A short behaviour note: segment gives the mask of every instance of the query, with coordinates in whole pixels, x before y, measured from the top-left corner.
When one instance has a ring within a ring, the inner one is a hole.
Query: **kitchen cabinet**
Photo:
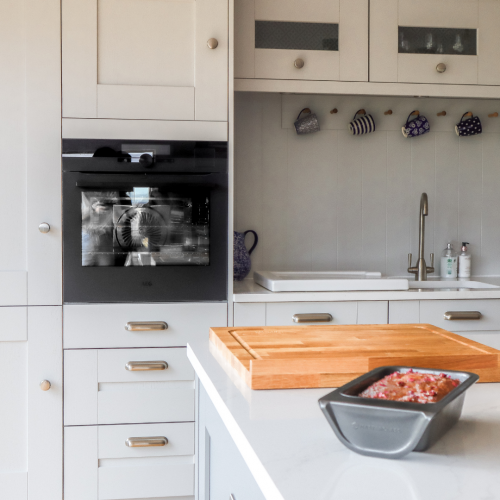
[[[228,0],[158,0],[151,2],[139,0],[62,0],[62,53],[63,117],[76,118],[196,121],[228,122]]]
[[[496,331],[500,322],[500,299],[468,299],[464,300],[433,300],[411,301],[390,301],[389,306],[389,324],[395,324],[404,323],[408,324],[415,323],[422,323],[431,324],[440,328],[454,332],[479,331]],[[465,319],[459,316],[461,312],[474,312],[479,313],[474,319]],[[446,317],[449,312],[453,313],[450,318]]]
[[[195,434],[194,423],[172,423],[170,424],[156,424],[66,427],[64,435],[65,469],[65,478],[64,482],[65,500],[123,500],[144,498],[165,500],[170,497],[175,500],[181,497],[185,500],[194,500],[194,444]],[[131,446],[134,437],[136,443],[143,446]]]
[[[2,329],[0,336],[0,397],[2,404],[0,415],[0,495],[1,499],[30,500],[62,500],[62,362],[61,307],[0,307],[0,318]]]
[[[500,333],[497,328],[500,323],[500,299],[469,299],[465,300],[389,301],[389,324],[405,324],[428,323],[439,327],[496,349],[500,349]],[[464,311],[471,312],[479,312],[480,316],[476,319],[447,320],[444,313],[452,312],[459,313]]]
[[[167,347],[186,346],[189,337],[208,335],[210,326],[227,326],[227,303],[181,303],[159,304],[84,304],[64,306],[64,349],[143,347]]]
[[[0,306],[61,305],[61,207],[60,82],[60,2],[49,0],[42,5],[34,0],[8,1],[0,4],[0,64],[3,69],[0,78],[0,148],[1,152],[0,181],[2,185],[2,204],[4,211],[0,252]]]
[[[360,301],[358,302],[294,302],[272,303],[234,303],[234,326],[288,326],[310,324],[344,325],[349,324],[388,324],[388,301]],[[323,321],[311,323],[306,321],[298,323],[294,321],[294,315],[303,315],[318,314],[325,316]]]
[[[195,408],[194,371],[186,356],[186,346],[189,339],[208,338],[209,326],[227,326],[227,303],[125,304],[81,304],[64,306],[64,413],[65,459],[64,486],[66,500],[121,500],[149,498],[194,500],[194,432]],[[124,442],[130,437],[147,438],[165,436],[169,442],[161,446],[129,447]]]
[[[199,490],[199,500],[264,500],[264,497],[248,466],[242,456],[208,396],[203,386],[199,383],[199,407],[198,424],[199,446],[198,452]]]
[[[302,80],[315,80],[368,81],[368,0],[310,0],[306,2],[298,0],[235,0],[235,78]]]
[[[129,423],[194,421],[194,372],[186,356],[186,348],[123,349],[66,350],[64,357],[65,386],[64,425],[124,424]]]
[[[493,0],[443,0],[439,2],[428,0],[413,2],[406,0],[372,0],[370,6],[370,81],[384,82],[483,85],[500,85],[500,70],[496,62],[500,36],[497,24],[500,14],[500,4]]]

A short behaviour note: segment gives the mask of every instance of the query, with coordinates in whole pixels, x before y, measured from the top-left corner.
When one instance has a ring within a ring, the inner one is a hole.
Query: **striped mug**
[[[369,133],[374,132],[376,128],[374,120],[371,114],[366,114],[366,111],[364,109],[359,109],[355,114],[353,120],[349,124],[349,130],[352,135],[360,135]],[[356,118],[357,114],[362,114],[363,116]]]

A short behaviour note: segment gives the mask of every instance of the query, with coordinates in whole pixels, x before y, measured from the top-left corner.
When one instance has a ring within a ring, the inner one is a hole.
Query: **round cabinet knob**
[[[207,46],[211,49],[216,49],[218,46],[218,40],[214,38],[210,38],[207,42]]]
[[[40,382],[40,387],[42,391],[47,391],[51,388],[51,384],[50,381],[46,380],[44,380]]]
[[[442,63],[439,63],[436,67],[437,72],[439,73],[443,73],[445,72],[447,68],[446,64]]]
[[[299,69],[303,68],[305,63],[304,63],[303,59],[299,59],[301,58],[294,60],[294,64],[295,68]]]
[[[43,233],[48,233],[50,230],[51,229],[49,224],[44,222],[45,223],[41,223],[38,227],[40,232]]]

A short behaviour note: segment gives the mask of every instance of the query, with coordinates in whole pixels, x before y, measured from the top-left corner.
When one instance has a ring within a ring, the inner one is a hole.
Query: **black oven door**
[[[175,174],[162,173],[148,174],[141,173],[133,174],[63,172],[63,291],[65,303],[162,302],[195,301],[227,301],[227,173]]]

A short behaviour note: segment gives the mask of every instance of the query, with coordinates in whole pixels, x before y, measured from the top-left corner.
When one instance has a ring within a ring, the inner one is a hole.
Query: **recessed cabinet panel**
[[[62,0],[63,44],[63,117],[74,118],[137,119],[187,121],[227,121],[228,23],[228,0]]]
[[[495,59],[500,41],[499,31],[492,19],[497,19],[500,14],[499,3],[491,0],[445,0],[437,2],[430,0],[411,2],[407,0],[372,0],[370,6],[370,80],[381,82],[496,85],[500,84],[500,71],[496,71]]]
[[[98,84],[123,85],[189,87],[194,87],[194,64],[186,64],[186,61],[194,61],[194,30],[195,0],[175,1],[157,0],[153,2],[145,2],[141,0],[98,0],[98,31],[97,35],[98,67]]]
[[[283,79],[296,80],[329,80],[368,81],[368,2],[364,0],[338,0],[334,1],[314,0],[310,2],[277,0],[237,0],[235,11],[235,78]]]

